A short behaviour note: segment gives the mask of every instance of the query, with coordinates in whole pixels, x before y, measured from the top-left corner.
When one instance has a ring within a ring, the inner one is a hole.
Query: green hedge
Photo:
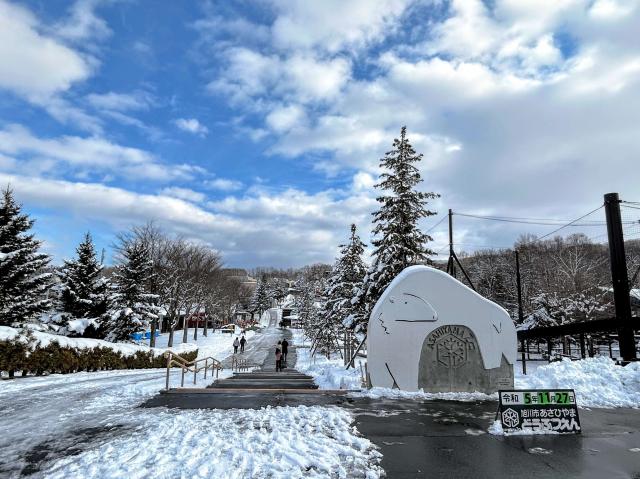
[[[0,341],[0,371],[6,372],[13,378],[16,371],[22,371],[22,375],[33,374],[40,375],[48,373],[70,373],[84,371],[91,371],[125,369],[159,368],[166,367],[166,359],[162,356],[154,356],[152,351],[138,351],[134,355],[128,356],[107,347],[97,347],[90,349],[79,349],[61,346],[56,342],[52,342],[44,348],[30,341],[26,343],[18,338]],[[196,359],[198,350],[180,354],[183,358],[189,361]]]

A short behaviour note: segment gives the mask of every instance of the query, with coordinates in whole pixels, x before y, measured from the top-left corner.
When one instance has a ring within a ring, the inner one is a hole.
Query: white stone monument
[[[492,392],[513,387],[513,372],[517,351],[517,336],[513,321],[503,308],[483,297],[446,273],[427,266],[413,266],[404,270],[394,279],[376,304],[369,319],[367,339],[367,369],[370,385],[376,387],[396,387],[402,390],[415,391],[422,389],[427,392]]]

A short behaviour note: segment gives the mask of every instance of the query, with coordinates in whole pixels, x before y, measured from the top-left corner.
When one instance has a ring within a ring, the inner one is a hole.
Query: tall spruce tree
[[[134,240],[125,245],[122,251],[123,261],[116,269],[114,276],[114,283],[115,293],[111,299],[115,307],[112,311],[106,325],[107,334],[106,338],[111,341],[123,341],[130,340],[130,335],[135,332],[146,329],[151,321],[156,319],[159,309],[157,305],[158,295],[150,293],[148,287],[153,271],[153,266],[149,252],[142,242]]]
[[[354,223],[351,227],[351,235],[348,243],[340,246],[340,256],[335,263],[324,293],[325,301],[322,315],[324,323],[332,322],[336,328],[350,325],[354,322],[359,322],[362,316],[362,306],[352,300],[362,288],[362,282],[367,270],[362,257],[366,245],[362,242],[356,231],[356,227]]]
[[[51,274],[44,271],[51,260],[46,254],[39,253],[41,242],[34,239],[34,235],[29,233],[34,223],[28,215],[21,213],[22,207],[15,202],[12,191],[8,186],[2,193],[2,200],[0,204],[0,325],[8,326],[30,321],[49,308],[50,303],[47,297],[47,293],[51,285]]]
[[[250,304],[251,311],[259,313],[258,314],[260,318],[263,312],[269,309],[271,305],[271,300],[266,282],[263,278],[257,285],[256,289],[252,298]]]
[[[430,257],[436,253],[427,247],[427,243],[434,240],[419,230],[418,223],[420,219],[437,214],[426,208],[428,200],[438,198],[438,193],[417,191],[416,187],[422,181],[418,168],[414,165],[421,160],[423,155],[416,153],[406,136],[406,127],[402,127],[400,139],[394,139],[393,148],[381,160],[380,165],[385,171],[380,175],[381,181],[375,186],[384,193],[376,199],[381,205],[378,211],[373,213],[373,261],[365,278],[365,283],[359,299],[363,304],[365,312],[363,320],[353,324],[360,329],[366,327],[366,321],[373,307],[389,284],[402,270],[411,265],[431,263]]]
[[[343,327],[362,321],[363,312],[361,304],[352,302],[354,296],[362,287],[362,281],[366,273],[366,267],[362,259],[365,246],[357,234],[355,224],[351,224],[351,234],[349,242],[340,246],[340,255],[333,267],[323,294],[324,301],[319,317],[319,332],[317,339],[320,349],[328,355],[331,350],[335,349],[340,331]]]
[[[101,330],[101,323],[105,320],[109,302],[109,282],[102,274],[103,266],[97,258],[94,245],[90,234],[86,233],[83,240],[76,249],[77,258],[65,262],[59,274],[61,282],[60,305],[63,312],[62,321],[68,325],[68,321],[74,319],[86,319],[90,320],[83,331],[74,331],[77,333],[92,337],[100,336]]]

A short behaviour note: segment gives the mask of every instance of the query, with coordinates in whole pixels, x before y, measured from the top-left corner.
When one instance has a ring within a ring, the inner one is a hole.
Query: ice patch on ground
[[[574,361],[567,359],[539,367],[531,374],[526,375],[516,374],[515,389],[574,389],[576,393],[576,399],[579,407],[613,408],[620,407],[640,407],[640,363],[632,363],[624,367],[618,365],[608,357],[603,356]]]
[[[444,400],[470,402],[479,401],[497,400],[497,393],[489,395],[479,392],[454,392],[432,393],[421,391],[405,391],[397,389],[376,387],[357,393],[352,393],[351,396],[356,397],[364,397],[378,399],[384,398],[389,399],[429,400]]]
[[[47,478],[90,477],[100,478],[107,477],[137,478],[151,477],[234,478],[301,477],[378,478],[384,474],[379,465],[381,455],[370,441],[358,435],[351,426],[352,418],[348,412],[336,407],[269,407],[258,410],[141,410],[126,418],[124,425],[129,433],[82,452],[76,456],[61,458],[43,472]]]

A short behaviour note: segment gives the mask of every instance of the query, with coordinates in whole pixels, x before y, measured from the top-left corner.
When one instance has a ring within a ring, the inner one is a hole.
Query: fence
[[[636,356],[635,333],[639,319],[632,317],[630,297],[638,296],[634,307],[640,311],[640,288],[634,289],[640,275],[640,202],[620,201],[617,194],[608,194],[601,205],[571,221],[536,217],[488,216],[451,210],[426,231],[438,241],[448,240],[444,246],[435,248],[438,254],[448,249],[447,272],[487,297],[504,306],[511,314],[520,329],[518,335],[525,369],[530,342],[539,347],[541,341],[547,346],[546,359],[551,359],[554,347],[561,345],[563,354],[569,356],[572,344],[578,344],[582,356],[605,344],[611,357],[620,337],[620,355],[626,360],[634,360]],[[512,247],[492,244],[491,237],[522,226],[544,232],[541,236],[521,235]],[[479,229],[489,235],[489,241],[479,241],[477,232],[468,226],[473,224],[490,225]],[[468,233],[455,236],[454,220],[462,223]],[[477,251],[471,256],[455,251],[466,246],[475,247]],[[569,231],[582,233],[563,240],[560,235]],[[469,237],[477,239],[470,242]]]

